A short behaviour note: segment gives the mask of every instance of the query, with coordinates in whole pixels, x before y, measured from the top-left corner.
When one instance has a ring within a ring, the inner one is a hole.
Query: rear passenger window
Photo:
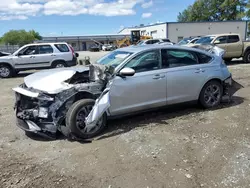
[[[198,58],[195,53],[189,51],[179,50],[171,50],[163,49],[162,52],[162,68],[170,68],[186,66],[195,65],[199,63]]]
[[[53,53],[53,48],[49,45],[41,45],[43,46],[38,46],[38,53],[41,54],[48,54]]]
[[[232,36],[228,36],[228,43],[234,43],[239,42],[239,36],[237,35],[230,35]]]
[[[204,64],[209,63],[212,59],[213,58],[204,54],[198,53],[197,54],[199,58],[199,64]]]
[[[55,47],[61,52],[69,52],[69,49],[66,44],[55,44]]]

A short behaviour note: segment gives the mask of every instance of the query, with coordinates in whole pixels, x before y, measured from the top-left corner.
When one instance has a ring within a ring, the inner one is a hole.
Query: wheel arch
[[[6,65],[13,69],[14,70],[15,69],[11,63],[5,62],[0,62],[0,67],[2,65]]]
[[[212,77],[208,79],[202,84],[202,86],[199,91],[197,99],[199,99],[200,95],[201,92],[204,87],[208,82],[212,81],[216,81],[220,83],[221,84],[223,84],[223,82],[221,78],[217,77]]]
[[[250,51],[250,46],[249,46],[243,51],[243,55],[241,56],[244,56],[247,51]]]
[[[52,66],[56,65],[54,64],[58,62],[63,62],[66,66],[66,61],[63,59],[55,59],[51,62],[51,66]]]
[[[71,95],[65,99],[63,103],[61,103],[59,108],[57,109],[56,116],[59,117],[60,117],[58,123],[61,124],[63,124],[61,123],[65,120],[66,112],[67,114],[67,109],[71,107],[74,103],[82,99],[91,99],[95,100],[97,97],[92,93],[88,91],[80,91]]]

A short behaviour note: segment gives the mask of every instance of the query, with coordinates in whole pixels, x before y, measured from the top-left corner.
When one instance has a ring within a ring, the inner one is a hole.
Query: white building
[[[141,35],[146,35],[151,36],[154,38],[167,38],[176,43],[186,37],[199,36],[212,34],[229,33],[236,33],[240,34],[243,40],[245,40],[247,36],[248,21],[223,21],[219,22],[186,22],[185,23],[181,22],[170,22],[162,23],[151,25],[139,27],[131,27],[125,28],[118,33],[121,34],[129,34],[133,30],[139,30],[141,31]]]

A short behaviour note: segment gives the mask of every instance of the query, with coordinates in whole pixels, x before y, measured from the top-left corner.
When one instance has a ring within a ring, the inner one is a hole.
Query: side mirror
[[[218,40],[214,41],[214,44],[220,44],[220,42],[221,41]]]
[[[124,77],[129,76],[133,76],[135,74],[135,70],[131,68],[127,67],[125,68],[123,68],[119,73],[120,76]]]
[[[75,55],[78,59],[79,56],[79,53],[75,53]]]

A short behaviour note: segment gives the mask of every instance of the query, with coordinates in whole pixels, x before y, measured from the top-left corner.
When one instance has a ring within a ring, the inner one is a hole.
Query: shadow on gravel
[[[235,60],[233,61],[232,61],[228,62],[230,61],[225,62],[227,66],[231,66],[243,64],[249,64],[247,63],[246,63],[242,60]]]
[[[168,124],[166,121],[171,119],[189,115],[195,113],[210,111],[214,111],[239,105],[244,102],[244,98],[236,96],[233,96],[231,102],[229,103],[222,103],[219,107],[212,109],[206,110],[201,108],[198,104],[190,103],[175,105],[163,108],[149,112],[145,112],[140,114],[134,115],[129,116],[118,119],[110,120],[108,122],[108,128],[95,140],[99,140],[123,134],[132,130],[138,127],[142,127],[147,126],[151,123],[154,124]]]

